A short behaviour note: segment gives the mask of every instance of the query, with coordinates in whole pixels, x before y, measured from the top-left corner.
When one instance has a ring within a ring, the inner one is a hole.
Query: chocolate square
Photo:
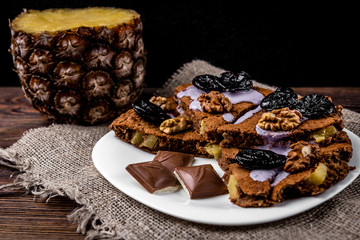
[[[169,151],[158,151],[156,155],[153,160],[153,161],[157,161],[161,163],[163,165],[172,173],[173,173],[176,167],[180,167],[189,166],[191,165],[194,159],[194,155],[177,152]]]
[[[133,164],[129,164],[126,169],[146,190],[151,193],[157,193],[173,191],[177,190],[180,186],[178,182],[171,172],[164,166],[160,162],[156,161],[149,162],[144,162]]]
[[[220,195],[228,193],[227,187],[219,176],[214,169],[211,164],[207,164],[203,165],[195,166],[181,167],[175,168],[174,174],[177,178],[191,199],[204,198]]]

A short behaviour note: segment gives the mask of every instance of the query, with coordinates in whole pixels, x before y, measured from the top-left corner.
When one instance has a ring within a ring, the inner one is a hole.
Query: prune
[[[297,94],[290,88],[285,88],[282,87],[278,88],[272,93],[267,96],[261,101],[260,105],[262,109],[271,110],[276,109],[280,109],[285,107],[289,107],[290,109],[294,108],[297,102]]]
[[[220,92],[224,91],[225,87],[225,86],[222,85],[221,80],[219,77],[213,75],[207,74],[203,74],[205,75],[199,75],[195,77],[192,81],[192,84],[199,89],[200,89],[206,92],[215,91],[220,91]]]
[[[284,165],[286,160],[286,156],[282,155],[280,155],[269,150],[253,149],[244,149],[237,154],[234,160],[231,162],[236,163],[242,166],[246,169],[250,170],[263,169],[270,169],[282,166]]]
[[[305,96],[299,100],[295,107],[303,116],[311,118],[312,117],[317,117],[325,115],[329,115],[335,111],[335,106],[329,99],[322,95],[316,94],[311,94],[306,96]]]
[[[221,82],[224,87],[225,87],[224,91],[232,92],[242,90],[249,90],[253,87],[252,81],[250,75],[243,71],[239,73],[227,72],[225,72],[220,75]]]
[[[133,103],[132,107],[137,114],[141,117],[147,121],[157,124],[160,124],[165,120],[170,118],[168,114],[163,110],[161,108],[145,99],[141,98],[140,98]]]

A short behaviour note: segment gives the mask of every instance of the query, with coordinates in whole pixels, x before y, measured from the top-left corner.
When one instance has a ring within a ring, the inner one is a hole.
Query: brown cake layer
[[[180,152],[194,154],[195,156],[210,157],[210,156],[206,151],[204,147],[207,142],[198,134],[193,130],[169,135],[159,130],[159,126],[146,121],[137,115],[134,110],[130,109],[113,121],[110,127],[115,133],[117,137],[126,142],[130,143],[139,148],[148,152],[155,153],[159,150],[163,150]],[[132,140],[136,132],[142,135],[143,140],[141,143],[135,144]],[[150,148],[145,142],[149,137],[157,140],[156,143]]]
[[[224,178],[228,181],[230,175],[234,175],[237,181],[237,185],[238,197],[229,199],[234,203],[243,207],[266,207],[285,200],[301,196],[305,196],[316,195],[321,193],[346,177],[351,168],[347,164],[352,156],[352,149],[351,142],[346,133],[342,131],[337,133],[333,138],[318,144],[317,153],[317,161],[313,162],[313,165],[308,167],[302,171],[291,173],[277,184],[273,187],[268,179],[263,182],[253,180],[250,176],[251,171],[244,168],[236,163],[230,163],[231,159],[234,159],[236,155],[240,150],[235,148],[222,149],[222,155],[218,162],[220,166],[226,173]],[[325,164],[327,171],[326,178],[320,185],[316,185],[309,183],[308,178],[315,170],[320,163]]]
[[[347,134],[343,131],[340,131],[335,134],[335,136],[324,141],[319,143],[320,149],[320,154],[322,158],[330,159],[335,162],[342,161],[349,162],[352,156],[352,147],[351,142]],[[241,148],[222,148],[222,152],[221,156],[217,160],[218,164],[223,171],[228,171],[231,160],[233,160],[239,151],[241,151]]]

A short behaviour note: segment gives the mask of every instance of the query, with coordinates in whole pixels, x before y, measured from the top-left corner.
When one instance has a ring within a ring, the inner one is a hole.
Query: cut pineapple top
[[[28,33],[55,32],[70,29],[75,29],[81,27],[97,27],[104,26],[111,27],[130,22],[132,20],[141,17],[138,13],[132,10],[115,8],[95,7],[89,7],[91,8],[79,9],[49,9],[41,11],[37,10],[28,10],[19,15],[11,24],[14,30],[21,30]]]

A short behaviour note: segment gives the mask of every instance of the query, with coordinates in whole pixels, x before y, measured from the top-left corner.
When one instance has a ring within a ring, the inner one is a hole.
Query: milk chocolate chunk
[[[153,193],[172,192],[177,190],[180,186],[176,179],[170,171],[158,161],[152,161],[150,162],[144,162],[133,164],[127,165],[126,169],[148,192]]]
[[[190,166],[192,163],[194,159],[194,155],[177,152],[169,151],[158,151],[156,155],[153,160],[153,161],[157,161],[161,163],[163,165],[172,173],[173,173],[175,168],[178,167]]]
[[[191,199],[205,198],[224,194],[228,193],[227,187],[219,176],[210,164],[206,164],[204,165],[195,166],[181,167],[175,168],[174,173],[184,189]]]

